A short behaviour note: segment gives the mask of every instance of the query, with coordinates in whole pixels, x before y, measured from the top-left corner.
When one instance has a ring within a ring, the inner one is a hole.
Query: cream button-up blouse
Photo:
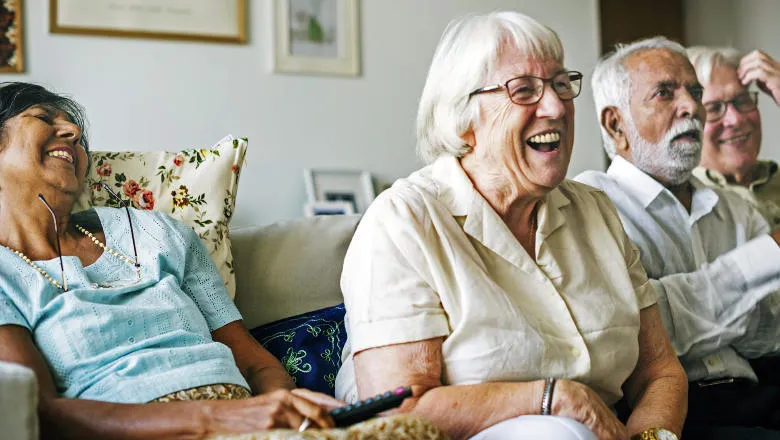
[[[347,252],[341,282],[347,312],[348,340],[343,353],[344,363],[336,379],[336,396],[347,401],[357,400],[352,354],[363,350],[444,336],[442,382],[447,385],[505,381],[529,381],[551,376],[576,380],[591,386],[609,405],[622,397],[621,386],[634,369],[638,358],[639,310],[657,302],[655,292],[642,268],[638,251],[625,234],[613,205],[602,191],[568,180],[547,195],[537,213],[536,262],[528,255],[499,216],[473,186],[455,157],[443,157],[383,192],[365,213]]]

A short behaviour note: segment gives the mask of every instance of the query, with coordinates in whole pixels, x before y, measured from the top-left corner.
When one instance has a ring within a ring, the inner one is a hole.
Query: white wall
[[[732,46],[745,52],[758,48],[763,50],[775,59],[780,61],[780,29],[777,25],[780,18],[780,1],[774,0],[686,0],[685,8],[686,20],[686,38],[689,45]],[[759,103],[761,109],[763,138],[761,157],[780,161],[780,109],[770,97],[762,94]]]
[[[270,0],[250,0],[248,45],[217,44],[50,34],[48,30],[48,1],[25,1],[26,75],[2,75],[2,80],[36,81],[71,95],[86,106],[91,123],[91,137],[93,149],[118,150],[169,150],[209,145],[228,133],[249,138],[248,162],[241,178],[233,226],[267,223],[300,216],[305,195],[301,169],[308,167],[356,168],[371,171],[381,186],[422,166],[414,154],[413,126],[417,102],[432,54],[447,21],[462,14],[512,8],[530,14],[558,31],[566,49],[568,67],[590,74],[598,54],[597,31],[597,0],[362,0],[361,4],[362,52],[363,76],[354,78],[279,75],[270,73],[269,59],[270,41]],[[591,95],[586,89],[577,102],[576,147],[569,175],[603,166]]]

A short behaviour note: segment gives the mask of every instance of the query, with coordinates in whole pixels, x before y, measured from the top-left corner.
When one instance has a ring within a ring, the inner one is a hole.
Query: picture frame
[[[178,40],[244,44],[247,40],[246,20],[247,16],[247,0],[50,0],[50,33]]]
[[[326,170],[304,169],[304,179],[309,203],[324,202],[341,202],[351,204],[353,214],[363,214],[375,197],[372,178],[370,173],[365,171],[339,170]]]
[[[273,0],[273,56],[272,63],[274,72],[282,73],[360,76],[359,5],[357,0]]]
[[[0,2],[0,23],[2,23],[2,27],[0,27],[0,72],[4,72],[19,73],[24,72],[24,59],[23,55],[24,49],[23,39],[22,0],[5,0]]]
[[[304,216],[309,217],[324,215],[349,215],[354,214],[353,204],[348,202],[327,202],[318,201],[314,202],[307,202],[304,206]]]

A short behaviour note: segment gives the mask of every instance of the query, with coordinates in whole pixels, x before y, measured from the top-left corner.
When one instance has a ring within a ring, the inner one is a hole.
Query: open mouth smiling
[[[534,150],[547,153],[555,151],[559,149],[561,136],[559,131],[553,131],[534,135],[527,139],[526,144]]]
[[[72,150],[65,148],[56,148],[46,153],[47,156],[63,160],[71,164],[75,163]]]

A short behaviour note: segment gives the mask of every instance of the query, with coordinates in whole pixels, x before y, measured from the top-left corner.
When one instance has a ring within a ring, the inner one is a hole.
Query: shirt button
[[[579,357],[581,353],[581,352],[578,348],[574,347],[572,347],[571,350],[571,354],[576,357]]]
[[[134,323],[135,322],[131,319],[127,321],[128,326],[132,326]]]
[[[717,365],[717,361],[714,359],[708,359],[707,362],[709,366],[715,366]]]
[[[129,339],[128,337],[128,342],[133,343],[135,342],[135,338],[134,337],[130,337]]]

